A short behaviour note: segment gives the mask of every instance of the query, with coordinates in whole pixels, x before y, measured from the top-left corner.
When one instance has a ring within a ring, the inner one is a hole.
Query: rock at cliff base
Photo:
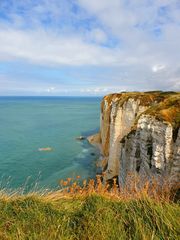
[[[82,141],[86,139],[86,137],[82,136],[78,136],[80,137],[76,137],[76,140]]]
[[[87,138],[88,142],[93,145],[97,145],[100,144],[100,133],[99,133],[92,135]]]

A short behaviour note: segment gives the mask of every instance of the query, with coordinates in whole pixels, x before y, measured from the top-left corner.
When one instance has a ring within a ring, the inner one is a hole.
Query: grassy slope
[[[62,239],[72,240],[70,239],[91,240],[103,240],[107,239],[111,240],[124,239],[130,240],[131,239],[158,239],[178,239],[178,231],[180,216],[180,207],[177,203],[157,202],[148,198],[142,198],[138,200],[114,200],[106,198],[96,194],[96,195],[87,196],[82,198],[71,198],[53,199],[49,199],[45,197],[39,197],[35,195],[31,196],[19,197],[11,198],[7,199],[2,197],[0,199],[0,240],[11,239],[40,239],[47,240]]]

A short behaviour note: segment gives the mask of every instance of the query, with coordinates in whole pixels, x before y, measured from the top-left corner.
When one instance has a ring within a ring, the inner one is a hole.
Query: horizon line
[[[0,97],[53,97],[51,98],[56,97],[102,97],[105,95],[57,95],[53,96],[49,95],[0,95]]]

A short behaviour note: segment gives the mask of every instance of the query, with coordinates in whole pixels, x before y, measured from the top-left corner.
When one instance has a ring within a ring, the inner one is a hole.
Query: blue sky
[[[90,0],[4,0],[0,0],[0,95],[93,95],[103,95],[112,92],[140,90],[139,91],[159,89],[164,90],[180,90],[180,0]]]

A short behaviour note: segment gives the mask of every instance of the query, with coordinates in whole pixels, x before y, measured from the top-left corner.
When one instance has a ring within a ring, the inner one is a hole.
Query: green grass
[[[156,239],[158,240],[179,239],[180,234],[179,230],[180,214],[180,205],[177,203],[169,203],[165,201],[156,201],[146,197],[139,199],[119,200],[106,198],[102,196],[95,194],[83,197],[56,198],[52,199],[45,196],[41,197],[35,194],[31,196],[1,197],[0,200],[0,240],[32,239],[45,240],[65,239],[69,240],[73,239],[88,240],[97,240],[140,239],[148,240]]]

